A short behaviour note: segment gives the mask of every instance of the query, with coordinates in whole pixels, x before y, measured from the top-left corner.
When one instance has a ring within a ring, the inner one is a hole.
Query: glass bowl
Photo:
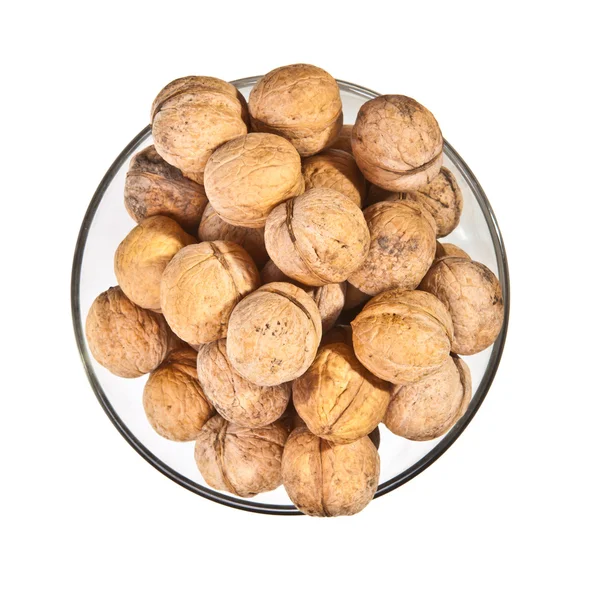
[[[261,513],[284,515],[301,514],[290,503],[283,487],[247,500],[208,488],[197,469],[193,457],[193,443],[170,442],[156,434],[147,421],[142,404],[142,393],[146,378],[124,379],[114,376],[92,359],[84,334],[85,317],[95,297],[116,283],[113,268],[113,256],[118,245],[135,224],[125,210],[123,199],[124,182],[130,159],[135,153],[152,143],[150,126],[139,133],[120,154],[106,173],[91,201],[81,227],[74,256],[71,293],[72,313],[76,339],[83,364],[92,387],[106,414],[132,447],[160,472],[189,490],[203,497],[231,507]],[[464,195],[464,208],[460,224],[444,241],[454,242],[470,254],[472,258],[487,265],[499,278],[504,296],[505,315],[503,328],[495,344],[479,354],[464,358],[471,370],[474,394],[468,410],[461,420],[444,436],[428,442],[413,442],[393,435],[381,424],[381,473],[376,498],[398,488],[428,467],[448,449],[471,421],[487,394],[499,365],[507,332],[509,308],[509,280],[507,260],[500,231],[489,202],[472,172],[449,143],[444,144],[444,163],[455,175]],[[353,123],[361,104],[379,94],[360,86],[339,80],[345,123]],[[251,77],[232,82],[246,97],[259,77]]]

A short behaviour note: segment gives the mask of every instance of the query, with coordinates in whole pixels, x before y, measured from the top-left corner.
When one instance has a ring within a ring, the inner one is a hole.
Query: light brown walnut
[[[330,147],[332,149],[338,149],[352,154],[352,146],[351,141],[352,131],[354,124],[344,124],[341,129],[337,138]]]
[[[448,256],[455,256],[465,258],[470,260],[471,258],[464,250],[457,246],[451,243],[444,243],[436,242],[436,249],[435,260]]]

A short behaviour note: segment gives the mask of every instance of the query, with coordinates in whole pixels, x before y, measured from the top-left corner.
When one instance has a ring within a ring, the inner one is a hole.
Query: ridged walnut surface
[[[464,250],[454,244],[450,243],[444,243],[436,242],[436,249],[435,260],[449,256],[453,256],[465,258],[470,260],[471,258]]]

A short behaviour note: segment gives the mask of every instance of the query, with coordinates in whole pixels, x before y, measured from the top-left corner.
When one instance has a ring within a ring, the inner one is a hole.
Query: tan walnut
[[[465,258],[470,260],[471,258],[464,250],[454,244],[450,243],[443,243],[437,242],[436,247],[435,260],[449,256],[455,256]]]
[[[343,118],[339,88],[335,79],[324,70],[314,66],[305,64],[295,64],[276,69],[261,78],[251,92],[249,98],[249,110],[253,130],[272,133],[285,137],[295,146],[301,156],[309,156],[317,153],[334,142],[342,128]]]
[[[111,287],[94,300],[86,319],[86,336],[91,353],[97,361],[115,375],[127,378],[135,378],[154,370],[159,366],[166,356],[169,347],[170,331],[162,315],[139,307],[129,300],[119,287]]]
[[[269,387],[258,386],[244,379],[232,366],[227,356],[225,339],[220,340],[204,345],[199,349],[197,361],[198,378],[207,397],[222,416],[229,421],[238,425],[246,427],[261,427],[269,424],[280,418],[286,409],[291,396],[291,384],[287,383]]]
[[[454,328],[454,339],[451,351],[463,355],[471,355],[482,351],[493,343],[501,331],[504,315],[504,309],[501,286],[496,276],[483,264],[459,256],[448,256],[440,259],[435,262],[421,283],[420,289],[435,295],[446,307],[451,315]]]
[[[136,304],[141,307],[160,312],[160,284],[164,270],[175,254],[185,246],[196,243],[196,239],[184,231],[179,224],[169,217],[161,216],[153,216],[143,221],[132,230],[118,246],[114,259],[114,269],[117,280],[123,292]]]
[[[420,291],[403,291],[399,289],[393,289],[382,293],[370,300],[352,323],[353,345],[356,356],[368,370],[381,379],[397,384],[413,383],[440,369],[449,354],[453,337],[453,330],[451,318],[444,304],[431,294]]]
[[[329,148],[334,149],[338,149],[352,154],[352,146],[351,142],[352,130],[355,124],[344,124],[341,129],[337,138]]]
[[[214,241],[187,246],[175,255],[164,271],[161,283],[161,307],[165,318],[176,335],[188,343],[196,345],[212,342],[227,335],[227,326],[230,314],[236,304],[247,294],[257,288],[260,284],[259,272],[248,253],[240,245],[226,241]]]
[[[372,441],[366,436],[348,444],[338,445],[313,435],[309,430],[303,427],[298,427],[292,431],[285,446],[282,461],[282,473],[284,486],[291,500],[300,511],[311,516],[331,517],[356,514],[366,507],[373,498],[377,488],[380,470],[379,455]]]
[[[214,415],[214,408],[207,399],[197,378],[196,363],[196,352],[189,348],[172,351],[158,369],[151,373],[145,385],[143,395],[143,404],[147,419],[156,432],[167,439],[175,441],[190,441],[195,440],[206,422]]]
[[[233,367],[247,380],[257,385],[271,386],[294,380],[307,370],[315,357],[322,333],[321,321],[317,306],[307,293],[292,284],[275,282],[263,286],[245,298],[236,306],[231,315],[227,340],[227,355]]]
[[[229,423],[219,415],[214,415],[202,429],[195,443],[195,461],[202,476],[209,486],[246,498],[277,488],[282,483],[281,466],[281,459],[288,432],[286,427],[279,421],[266,426],[252,429]]]
[[[330,344],[343,343],[352,348],[352,328],[348,325],[337,325],[325,333],[324,332],[321,342],[321,347],[323,347]]]
[[[264,227],[268,214],[275,206],[304,191],[304,180],[302,176],[300,156],[291,143],[279,136],[266,133],[251,133],[232,140],[218,148],[212,155],[207,164],[205,174],[205,189],[212,206],[222,219],[234,225],[257,228]]]
[[[370,433],[383,420],[390,398],[390,384],[381,380],[370,373],[355,356],[351,346],[344,343],[335,343],[321,347],[313,363],[307,371],[293,383],[293,401],[297,412],[312,433],[322,438],[340,444],[350,443]]]

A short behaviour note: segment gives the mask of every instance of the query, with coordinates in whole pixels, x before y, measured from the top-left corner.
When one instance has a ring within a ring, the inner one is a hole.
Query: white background
[[[499,2],[346,2],[128,2],[40,2],[12,3],[0,16],[2,74],[0,100],[2,308],[0,415],[2,598],[174,598],[183,597],[296,598],[598,598],[599,476],[598,430],[600,421],[597,229],[600,216],[599,156],[598,34],[593,2]],[[294,62],[316,63],[336,76],[382,92],[412,95],[435,113],[445,135],[472,168],[490,198],[504,236],[511,270],[512,304],[508,342],[495,383],[475,419],[447,454],[408,485],[376,501],[356,517],[325,520],[261,516],[235,511],[196,497],[163,477],[133,451],[105,417],[88,384],[77,354],[71,326],[69,291],[71,261],[80,222],[97,184],[119,151],[147,123],[150,104],[157,91],[171,79],[188,74],[214,75],[230,81]]]

